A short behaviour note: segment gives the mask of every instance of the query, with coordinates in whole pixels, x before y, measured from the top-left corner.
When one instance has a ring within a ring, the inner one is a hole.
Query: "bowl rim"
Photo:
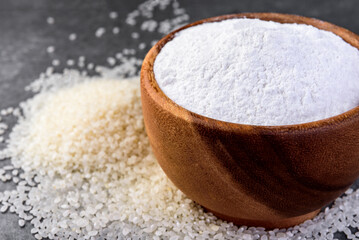
[[[348,30],[328,22],[313,18],[290,14],[267,12],[246,12],[244,13],[232,14],[217,16],[199,20],[188,24],[175,30],[168,34],[156,43],[149,51],[144,59],[140,74],[141,84],[141,88],[145,88],[152,99],[163,108],[183,120],[188,121],[190,116],[192,122],[212,128],[219,128],[226,131],[231,131],[236,130],[249,132],[253,129],[265,132],[285,132],[285,133],[302,130],[311,131],[317,131],[323,128],[329,128],[336,125],[342,125],[351,124],[355,121],[359,121],[359,105],[343,113],[331,117],[309,122],[285,125],[256,125],[228,122],[205,116],[191,111],[181,106],[168,97],[159,86],[155,78],[153,67],[157,56],[166,43],[170,41],[174,38],[176,33],[193,26],[199,25],[204,23],[219,22],[224,20],[241,18],[254,19],[284,23],[289,23],[306,24],[324,30],[332,32],[343,39],[343,40],[359,50],[359,36]],[[153,97],[157,95],[159,97]]]

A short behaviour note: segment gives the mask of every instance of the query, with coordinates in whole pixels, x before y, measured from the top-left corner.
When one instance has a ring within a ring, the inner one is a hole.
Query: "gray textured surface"
[[[126,47],[135,47],[141,42],[149,43],[154,39],[159,39],[159,35],[151,34],[143,35],[140,40],[135,41],[128,36],[134,29],[125,28],[124,19],[127,13],[131,11],[142,1],[136,0],[127,1],[121,0],[114,1],[106,0],[90,1],[68,0],[57,1],[43,0],[0,0],[0,109],[11,106],[15,106],[21,101],[29,97],[29,93],[24,92],[24,87],[34,79],[49,66],[52,58],[58,58],[63,63],[67,58],[77,58],[83,54],[90,61],[100,65],[106,65],[106,57],[115,53]],[[190,16],[192,21],[217,15],[244,12],[277,12],[297,14],[322,19],[347,28],[354,32],[359,33],[359,0],[353,0],[305,0],[301,1],[293,0],[275,0],[271,1],[261,0],[180,0],[181,5],[185,7]],[[0,240],[25,239],[34,239],[30,232],[31,227],[27,224],[22,230],[18,227],[16,215],[11,214],[0,215]],[[120,35],[116,36],[109,34],[100,39],[93,37],[96,29],[102,26],[111,29],[113,25],[122,27]],[[108,18],[108,13],[113,10],[119,12],[119,18],[115,21]],[[46,22],[47,16],[54,16],[56,23],[50,27]],[[73,32],[77,33],[78,39],[74,42],[69,42],[68,35]],[[50,55],[46,53],[46,48],[51,45],[55,46],[56,52]],[[12,185],[0,183],[0,190],[11,189]],[[138,57],[144,57],[147,49],[138,53]],[[9,124],[13,123],[13,119],[6,119]],[[56,69],[61,71],[63,64]],[[0,166],[7,163],[0,162]]]

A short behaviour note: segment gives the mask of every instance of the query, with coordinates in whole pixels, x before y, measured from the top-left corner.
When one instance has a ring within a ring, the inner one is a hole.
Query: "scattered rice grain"
[[[46,20],[49,25],[51,25],[55,23],[55,19],[52,17],[48,17],[47,20]]]
[[[46,51],[48,51],[46,52],[50,54],[53,53],[55,51],[55,47],[53,46],[48,46]]]
[[[75,33],[71,33],[69,36],[69,40],[71,41],[75,41],[77,38],[77,34]]]
[[[114,27],[112,30],[113,34],[119,34],[120,32],[120,28],[118,27]]]
[[[105,33],[106,31],[107,30],[103,27],[101,27],[97,29],[95,33],[95,36],[98,38],[102,37]]]
[[[118,13],[113,11],[109,13],[109,15],[110,19],[116,19],[118,17]]]

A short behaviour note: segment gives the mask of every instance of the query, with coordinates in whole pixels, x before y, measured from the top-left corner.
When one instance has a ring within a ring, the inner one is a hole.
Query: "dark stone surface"
[[[107,56],[113,55],[124,48],[135,48],[141,42],[149,43],[153,40],[162,37],[155,33],[141,35],[139,40],[130,39],[130,33],[140,29],[127,26],[124,22],[127,13],[135,9],[142,1],[138,0],[124,1],[106,0],[92,1],[70,0],[55,1],[45,0],[0,0],[0,109],[11,106],[16,106],[22,101],[29,97],[29,93],[24,91],[24,87],[34,80],[51,64],[51,59],[58,58],[62,64],[57,68],[58,72],[65,67],[64,62],[69,58],[77,59],[81,55],[86,56],[87,61],[102,65],[106,65]],[[262,0],[179,0],[180,4],[185,7],[192,21],[218,15],[243,12],[276,12],[296,14],[322,19],[347,28],[355,33],[359,33],[359,0],[315,0],[274,0],[270,1]],[[19,229],[17,216],[8,213],[0,216],[0,240],[25,239],[34,239],[30,232],[31,227],[28,223],[23,229]],[[122,29],[120,34],[116,36],[107,32],[103,38],[95,38],[94,33],[98,27],[104,27],[110,32],[113,26],[118,26]],[[109,11],[118,11],[119,19],[113,20],[108,17]],[[68,39],[68,35],[73,32],[77,34],[77,40],[71,43]],[[55,25],[49,25],[45,22],[48,16],[55,17]],[[55,46],[56,50],[53,54],[48,54],[45,49],[50,45]],[[11,189],[13,185],[0,183],[0,190]],[[137,56],[143,58],[148,49],[138,52]],[[7,123],[14,124],[14,119],[7,119]],[[0,162],[0,166],[8,163]],[[165,18],[167,13],[161,13]],[[4,146],[0,143],[0,148]]]

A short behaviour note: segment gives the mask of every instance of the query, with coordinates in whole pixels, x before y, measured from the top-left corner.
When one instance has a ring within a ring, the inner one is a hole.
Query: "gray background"
[[[24,91],[24,87],[38,77],[51,63],[51,59],[56,58],[61,60],[62,64],[55,70],[60,71],[65,67],[64,62],[69,58],[76,59],[83,54],[89,62],[93,62],[99,65],[107,65],[106,60],[107,56],[113,55],[124,48],[136,48],[141,41],[149,44],[152,40],[161,38],[159,34],[141,35],[141,39],[136,42],[130,36],[131,31],[126,28],[124,21],[127,14],[138,6],[142,1],[134,0],[121,0],[115,1],[93,0],[0,0],[0,109],[11,106],[17,106],[19,102],[29,97],[29,93]],[[271,0],[179,0],[180,4],[185,8],[193,21],[213,16],[241,12],[274,12],[298,14],[331,22],[359,34],[359,0]],[[8,213],[0,215],[0,240],[15,239],[34,239],[30,232],[31,227],[28,223],[23,229],[19,229],[17,216]],[[106,27],[109,31],[114,26],[118,26],[122,29],[119,35],[108,34],[99,39],[94,37],[94,33],[98,27]],[[108,17],[109,11],[116,11],[120,14],[118,19],[112,20]],[[47,16],[54,16],[56,23],[51,26],[46,23]],[[68,41],[68,34],[77,32],[77,40],[73,42]],[[51,54],[46,53],[46,48],[52,44],[58,50]],[[11,189],[13,185],[0,183],[0,190]],[[144,58],[147,49],[137,52],[137,57]],[[9,118],[6,122],[11,125],[14,120]],[[0,148],[4,146],[0,142]],[[165,17],[166,13],[161,13]],[[0,162],[0,166],[5,163]]]

